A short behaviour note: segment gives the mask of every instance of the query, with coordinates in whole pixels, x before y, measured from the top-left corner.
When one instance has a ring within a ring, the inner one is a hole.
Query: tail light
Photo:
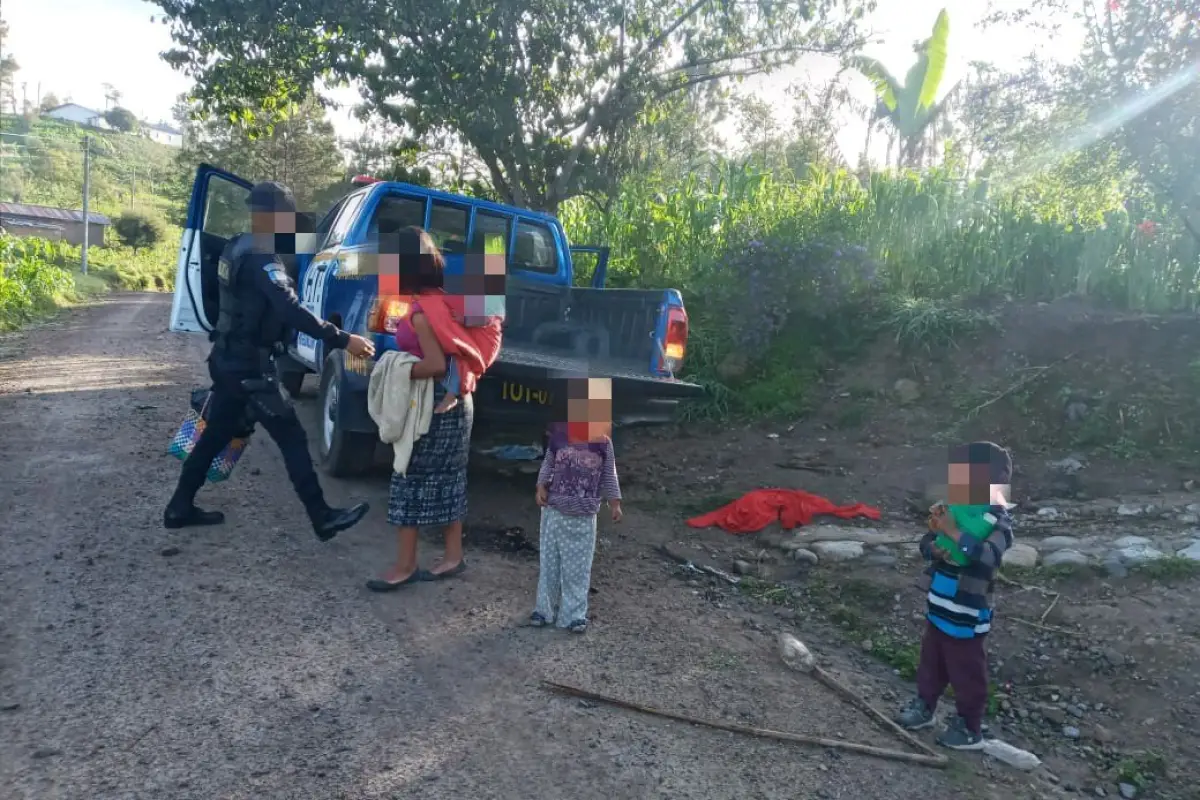
[[[379,295],[373,302],[368,315],[368,330],[378,334],[395,334],[401,321],[409,315],[410,303],[403,297],[391,295]]]
[[[668,307],[664,340],[662,350],[662,369],[672,375],[678,373],[682,368],[685,356],[688,336],[688,317],[684,308],[676,306]]]

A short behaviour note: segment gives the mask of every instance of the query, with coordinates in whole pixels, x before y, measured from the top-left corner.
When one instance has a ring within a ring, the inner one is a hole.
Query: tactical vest
[[[239,234],[228,242],[222,252],[218,262],[217,273],[219,299],[216,332],[223,337],[243,338],[243,334],[252,334],[245,326],[244,312],[237,289],[237,282],[244,255],[250,251],[251,237],[245,234]]]
[[[268,349],[282,343],[287,330],[264,298],[253,297],[248,300],[247,293],[258,293],[252,285],[239,285],[239,272],[244,266],[246,257],[253,253],[253,236],[241,234],[230,240],[221,254],[217,270],[219,302],[217,322],[214,339],[228,348],[241,349],[245,348]]]

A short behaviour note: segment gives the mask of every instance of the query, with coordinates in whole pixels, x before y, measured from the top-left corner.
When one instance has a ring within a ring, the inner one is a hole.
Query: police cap
[[[248,207],[255,212],[294,212],[296,208],[294,197],[290,189],[280,183],[271,181],[257,183],[251,190],[246,202]]]

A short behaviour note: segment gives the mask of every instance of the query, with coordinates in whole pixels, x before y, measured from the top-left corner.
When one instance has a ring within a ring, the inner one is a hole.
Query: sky
[[[98,110],[105,110],[104,83],[111,84],[122,93],[121,103],[147,122],[170,121],[175,98],[189,89],[191,83],[162,60],[159,54],[172,46],[168,26],[150,21],[160,13],[158,7],[141,0],[4,0],[2,11],[11,31],[5,47],[21,66],[15,80],[18,100],[24,91],[32,103],[48,92]],[[946,7],[951,20],[950,59],[943,86],[950,87],[964,76],[970,60],[983,60],[1014,68],[1030,49],[1030,37],[1025,31],[981,30],[976,25],[987,9],[987,0],[881,0],[869,23],[878,41],[865,49],[901,77],[913,60],[912,43],[928,36],[939,11]],[[792,105],[785,95],[787,87],[809,75],[814,80],[831,77],[837,69],[828,59],[815,59],[783,72],[747,81],[742,90],[753,92],[782,110]],[[839,139],[845,153],[857,153],[866,132],[864,121],[847,120]],[[340,136],[351,136],[362,128],[345,109],[330,116]],[[1048,55],[1069,58],[1077,50],[1079,42],[1068,37],[1057,40]],[[852,88],[865,102],[873,96],[866,79],[855,79]],[[352,90],[341,90],[334,99],[352,104],[358,95]],[[733,122],[721,133],[735,139]],[[1004,5],[1013,5],[1020,0],[999,0]]]

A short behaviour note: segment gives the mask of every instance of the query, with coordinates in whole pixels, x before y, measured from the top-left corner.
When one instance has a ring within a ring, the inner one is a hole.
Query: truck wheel
[[[299,399],[301,392],[304,378],[307,373],[299,371],[287,371],[280,373],[280,382],[284,388],[293,399]]]
[[[346,477],[361,474],[373,465],[376,439],[373,435],[357,432],[347,431],[342,424],[338,406],[344,396],[343,390],[345,385],[343,355],[340,350],[332,353],[326,358],[321,374],[319,397],[320,413],[319,450],[323,467],[333,477]]]

